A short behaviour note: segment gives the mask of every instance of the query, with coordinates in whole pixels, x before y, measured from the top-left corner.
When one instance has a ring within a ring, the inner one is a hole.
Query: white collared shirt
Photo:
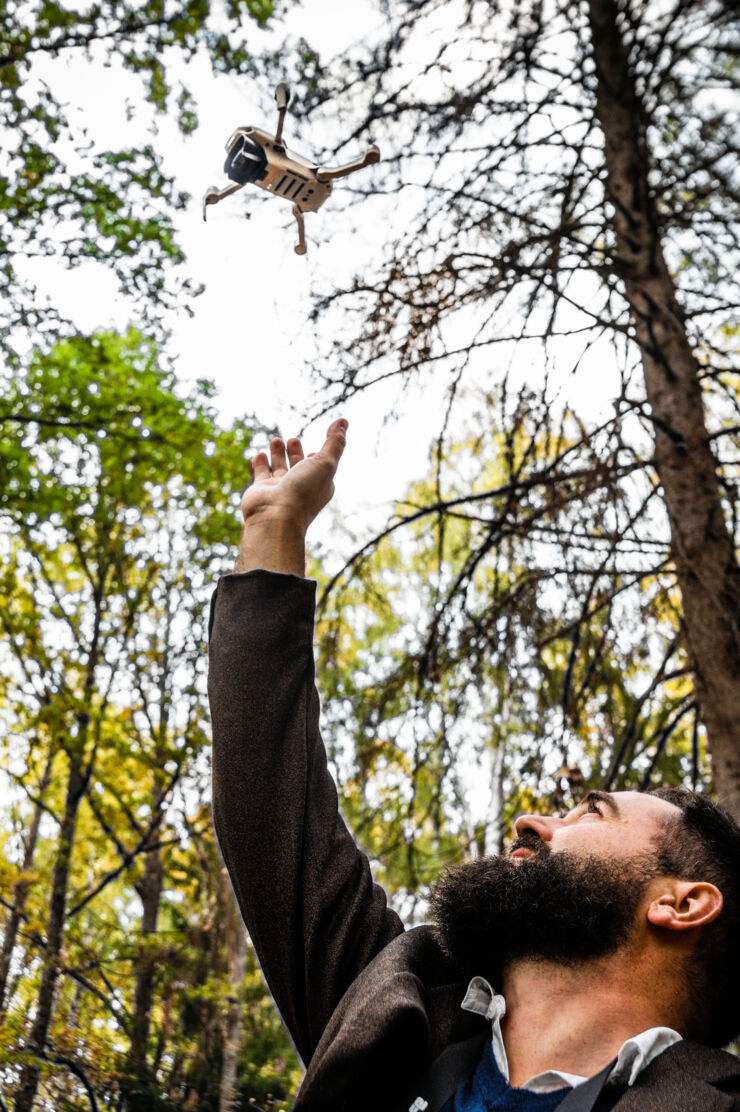
[[[619,1051],[610,1079],[631,1086],[644,1068],[668,1047],[681,1040],[682,1036],[674,1030],[666,1027],[652,1027],[625,1041]],[[492,1039],[495,1062],[504,1077],[509,1081],[509,1067],[501,1029],[501,1022],[506,1012],[504,996],[495,993],[488,982],[483,977],[474,977],[469,985],[461,1006],[465,1010],[484,1016],[492,1021]],[[527,1080],[522,1087],[534,1092],[549,1092],[568,1087],[574,1087],[589,1078],[557,1070],[546,1070]]]

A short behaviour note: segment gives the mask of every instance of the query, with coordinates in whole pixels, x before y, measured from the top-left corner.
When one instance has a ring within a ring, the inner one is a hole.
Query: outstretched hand
[[[245,526],[256,525],[258,521],[273,521],[294,527],[304,535],[309,525],[330,500],[334,492],[334,477],[345,446],[346,419],[337,419],[329,428],[325,443],[319,451],[305,456],[299,439],[272,439],[268,452],[258,452],[253,461],[253,480],[243,495],[241,504]]]

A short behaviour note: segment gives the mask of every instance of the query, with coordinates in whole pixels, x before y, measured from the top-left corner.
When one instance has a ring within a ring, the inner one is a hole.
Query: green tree
[[[314,564],[322,589],[317,631],[326,732],[346,814],[401,911],[414,915],[428,885],[451,858],[501,852],[511,817],[524,810],[570,807],[587,786],[630,788],[684,780],[700,786],[709,780],[703,729],[699,724],[675,585],[667,571],[670,555],[667,543],[654,539],[654,504],[659,500],[646,463],[597,469],[593,442],[570,414],[557,419],[531,396],[523,398],[508,436],[491,431],[453,444],[442,459],[445,482],[441,491],[436,458],[426,479],[412,485],[396,508],[395,520],[330,579]],[[490,431],[505,424],[493,401],[479,404],[479,419]]]
[[[152,336],[165,309],[187,310],[198,285],[178,275],[184,254],[177,242],[173,217],[189,200],[166,171],[151,135],[134,149],[121,148],[113,134],[103,149],[94,148],[84,127],[55,88],[47,63],[96,62],[102,71],[87,86],[90,98],[99,98],[105,73],[121,67],[141,77],[141,115],[176,120],[184,140],[198,125],[197,105],[188,81],[188,63],[201,54],[209,58],[214,73],[253,77],[282,65],[278,58],[258,59],[252,46],[255,28],[273,17],[273,0],[230,0],[223,6],[206,1],[134,3],[104,0],[91,6],[62,4],[47,0],[25,3],[9,0],[0,13],[0,126],[5,154],[0,179],[0,244],[3,260],[0,270],[0,341],[4,354],[15,366],[20,341],[30,334],[34,343],[72,329],[52,305],[45,304],[22,271],[25,259],[56,257],[72,268],[92,259],[114,271],[121,292],[130,297],[134,318]],[[310,72],[316,57],[303,45],[292,54],[301,72]]]
[[[3,772],[11,784],[1,863],[6,917],[0,969],[5,1082],[15,1088],[14,1108],[30,1112],[42,1083],[46,1099],[69,1099],[69,1109],[123,1097],[131,1109],[181,1107],[196,1093],[199,1107],[218,1107],[222,1020],[230,990],[223,935],[205,965],[198,932],[223,916],[229,893],[212,891],[218,856],[210,830],[205,661],[207,609],[215,578],[230,567],[239,491],[249,471],[245,458],[252,430],[237,420],[229,429],[217,426],[208,381],[184,390],[161,366],[157,346],[133,330],[124,336],[107,333],[69,339],[34,357],[6,394],[0,412],[4,533],[0,641],[6,664],[2,686]],[[197,1037],[182,1019],[210,983],[211,1019]]]

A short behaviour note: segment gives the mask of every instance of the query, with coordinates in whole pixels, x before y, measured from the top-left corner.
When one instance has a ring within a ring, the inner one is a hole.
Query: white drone
[[[303,213],[317,211],[331,193],[333,181],[379,161],[381,152],[372,145],[361,159],[338,168],[321,168],[299,155],[289,152],[282,141],[283,124],[290,97],[288,86],[281,83],[275,92],[278,109],[278,127],[274,136],[258,128],[248,127],[239,128],[233,133],[226,146],[227,155],[224,170],[233,183],[223,189],[209,187],[203,199],[203,216],[205,221],[207,206],[217,203],[250,182],[274,195],[292,202],[294,214],[298,224],[298,243],[295,247],[296,253],[302,255],[307,253]]]

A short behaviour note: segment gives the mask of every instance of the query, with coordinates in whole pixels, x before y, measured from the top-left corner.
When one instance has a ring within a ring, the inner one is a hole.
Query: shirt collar
[[[652,1027],[624,1041],[609,1079],[631,1086],[644,1068],[668,1047],[681,1040],[681,1034],[667,1027]],[[492,1043],[495,1062],[504,1077],[509,1081],[509,1067],[501,1029],[501,1022],[506,1012],[506,1004],[503,996],[495,993],[488,982],[482,977],[474,977],[470,982],[461,1006],[465,1010],[481,1015],[492,1022]],[[535,1092],[547,1092],[580,1084],[588,1078],[556,1070],[548,1070],[531,1077],[522,1087]]]

